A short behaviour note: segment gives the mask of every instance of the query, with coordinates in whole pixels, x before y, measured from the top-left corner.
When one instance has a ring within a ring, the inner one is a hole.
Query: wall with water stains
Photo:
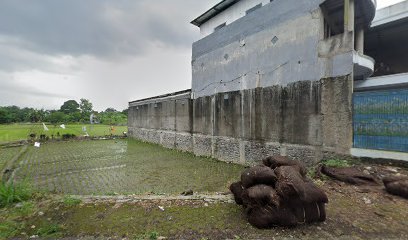
[[[317,81],[303,81],[290,84],[284,87],[276,86],[223,93],[192,99],[186,94],[183,99],[163,99],[154,102],[135,104],[129,108],[129,132],[130,136],[170,148],[193,152],[197,155],[213,157],[226,161],[230,161],[245,164],[255,164],[268,155],[280,154],[289,156],[311,164],[333,154],[348,154],[352,141],[351,128],[352,124],[351,95],[352,77],[348,76],[323,79]]]

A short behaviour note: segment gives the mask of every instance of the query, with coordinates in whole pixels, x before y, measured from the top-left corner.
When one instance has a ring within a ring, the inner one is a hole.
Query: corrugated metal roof
[[[164,98],[171,97],[184,94],[191,93],[191,89],[186,89],[188,90],[184,90],[167,94],[165,94],[157,96],[147,98],[134,101],[128,103],[131,104],[136,103],[149,100],[152,100]]]
[[[231,6],[236,3],[240,1],[241,0],[223,0],[207,11],[203,14],[198,17],[190,23],[199,27],[210,19]]]

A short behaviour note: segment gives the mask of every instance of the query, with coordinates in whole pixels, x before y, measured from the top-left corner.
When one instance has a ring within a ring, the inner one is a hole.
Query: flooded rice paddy
[[[199,193],[222,192],[228,191],[228,186],[239,177],[243,167],[238,165],[226,163],[203,157],[197,157],[191,154],[163,148],[159,146],[132,140],[98,140],[100,141],[62,142],[44,144],[39,148],[30,146],[17,163],[14,179],[18,181],[27,180],[37,189],[60,193],[88,195],[95,194],[99,195],[124,194],[179,194],[190,189]]]

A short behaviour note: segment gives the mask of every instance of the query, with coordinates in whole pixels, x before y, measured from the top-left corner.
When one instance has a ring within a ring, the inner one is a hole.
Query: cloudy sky
[[[191,43],[199,39],[199,29],[188,22],[221,0],[48,0],[0,0],[0,106],[14,105],[48,109],[55,109],[60,107],[65,100],[87,98],[93,103],[96,110],[104,110],[108,107],[113,107],[119,110],[126,109],[128,101],[191,88]],[[380,8],[402,0],[377,0]]]

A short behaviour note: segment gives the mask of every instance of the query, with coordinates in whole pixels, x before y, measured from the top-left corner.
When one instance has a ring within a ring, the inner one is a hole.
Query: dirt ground
[[[82,197],[73,204],[59,196],[49,196],[35,201],[32,212],[18,220],[26,224],[15,233],[16,239],[37,238],[92,239],[266,239],[408,239],[408,200],[386,193],[382,185],[374,186],[354,186],[327,179],[314,181],[325,190],[329,197],[329,203],[327,207],[327,221],[323,223],[307,225],[301,225],[295,228],[284,228],[278,227],[266,230],[257,230],[247,223],[242,208],[234,203],[230,194],[224,193],[213,196],[191,196],[187,197],[175,196],[130,196]],[[407,175],[407,170],[403,168],[365,164],[360,167],[379,176],[399,173]],[[3,217],[11,214],[13,208],[0,210],[0,220],[8,220]],[[48,231],[50,225],[54,227],[46,234],[40,234]]]

